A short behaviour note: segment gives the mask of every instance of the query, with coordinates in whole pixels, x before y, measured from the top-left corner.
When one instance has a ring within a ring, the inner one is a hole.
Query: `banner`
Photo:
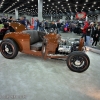
[[[86,18],[86,13],[84,12],[79,13],[79,11],[76,15],[76,19],[82,19]]]
[[[31,25],[34,25],[34,19],[35,18],[31,17]]]

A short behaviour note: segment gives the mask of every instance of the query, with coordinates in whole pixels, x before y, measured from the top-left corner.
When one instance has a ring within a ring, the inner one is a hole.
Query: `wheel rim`
[[[83,70],[87,65],[87,59],[83,56],[74,56],[72,57],[71,57],[70,61],[70,65],[73,70]]]
[[[13,54],[14,49],[12,45],[8,43],[3,43],[2,46],[2,52],[4,56],[12,56]]]

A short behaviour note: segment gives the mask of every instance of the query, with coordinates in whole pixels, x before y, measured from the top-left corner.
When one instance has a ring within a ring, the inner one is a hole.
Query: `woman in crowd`
[[[86,39],[85,45],[91,47],[91,38],[93,35],[95,31],[94,23],[92,22],[91,22],[89,27],[87,28]]]
[[[100,25],[98,25],[98,27],[95,31],[93,35],[93,41],[92,46],[92,47],[96,47],[98,40],[99,42],[100,32]],[[94,45],[95,43],[95,46],[93,46]]]

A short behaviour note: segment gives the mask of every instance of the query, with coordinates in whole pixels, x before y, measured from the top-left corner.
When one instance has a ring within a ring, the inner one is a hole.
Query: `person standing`
[[[85,45],[91,47],[91,39],[93,35],[95,30],[94,24],[95,23],[91,22],[89,27],[87,28],[86,39]]]
[[[57,33],[59,34],[61,26],[61,24],[59,20],[58,19],[57,26]]]
[[[34,23],[34,30],[37,30],[37,20],[35,20]]]
[[[92,42],[92,47],[96,47],[97,45],[98,40],[99,42],[100,32],[100,26],[99,24],[93,35],[93,44]],[[95,46],[93,46],[94,45],[95,43]]]
[[[83,35],[82,33],[82,39],[83,37],[86,43],[86,36],[87,30],[89,26],[89,24],[86,20],[86,22],[84,22],[84,27],[82,29],[83,33],[82,31]]]

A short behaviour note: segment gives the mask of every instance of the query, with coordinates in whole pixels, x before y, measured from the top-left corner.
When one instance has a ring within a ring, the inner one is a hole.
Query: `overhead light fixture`
[[[88,0],[85,1],[88,2]]]
[[[59,1],[58,3],[60,3]]]
[[[86,5],[85,3],[84,5]]]
[[[96,4],[96,2],[93,3]]]
[[[77,1],[76,3],[78,3]]]

